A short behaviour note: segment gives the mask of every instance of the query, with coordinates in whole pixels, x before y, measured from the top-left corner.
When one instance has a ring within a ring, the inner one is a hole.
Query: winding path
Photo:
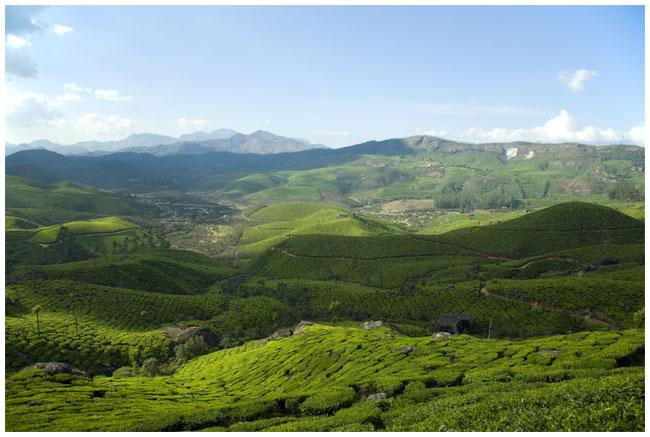
[[[483,296],[495,298],[511,302],[529,306],[534,309],[540,308],[548,311],[575,316],[582,319],[584,323],[589,325],[598,324],[605,324],[609,329],[620,330],[621,328],[617,322],[596,317],[591,314],[582,314],[578,312],[552,306],[538,302],[533,302],[521,299],[517,299],[510,297],[503,296],[498,294],[492,293],[488,290],[487,282],[481,282],[480,291]]]

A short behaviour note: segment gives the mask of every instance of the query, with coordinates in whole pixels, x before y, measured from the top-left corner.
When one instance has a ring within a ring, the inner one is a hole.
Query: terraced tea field
[[[600,430],[636,431],[644,429],[643,367],[639,367],[644,345],[643,331],[633,330],[615,333],[583,333],[521,341],[481,340],[467,336],[442,339],[404,337],[383,328],[372,330],[315,325],[305,328],[291,338],[274,341],[262,346],[246,346],[230,353],[218,352],[191,360],[173,375],[164,377],[88,378],[69,375],[46,376],[39,370],[29,370],[14,374],[7,381],[7,428],[13,430],[182,430],[357,431],[366,430],[413,431],[470,430],[474,429],[531,431],[542,430]]]

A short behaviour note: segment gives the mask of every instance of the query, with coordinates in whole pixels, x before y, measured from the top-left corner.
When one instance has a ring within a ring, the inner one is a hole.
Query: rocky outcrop
[[[271,341],[278,340],[278,339],[291,337],[293,334],[290,328],[282,328],[269,336],[260,341],[260,346],[261,346],[265,345]]]
[[[389,322],[382,321],[380,320],[374,321],[370,320],[372,321],[368,321],[361,323],[360,327],[364,329],[368,329],[370,330],[377,329],[382,327],[390,329],[396,331],[398,330],[397,326]]]
[[[387,398],[387,394],[384,392],[377,392],[379,393],[374,393],[369,395],[367,398],[367,400],[372,401],[377,401],[382,400]]]
[[[30,369],[42,369],[46,375],[54,375],[64,373],[68,373],[81,376],[85,375],[84,372],[79,369],[73,367],[71,364],[63,362],[39,362],[27,367]]]
[[[200,327],[167,326],[162,328],[166,335],[170,340],[173,347],[184,343],[194,336],[198,336],[202,337],[206,344],[212,347],[216,346],[218,343],[218,339],[208,328]]]
[[[451,338],[452,336],[452,334],[448,332],[436,332],[432,334],[432,338],[435,339],[444,339]]]
[[[305,327],[314,325],[314,323],[310,321],[301,321],[294,327],[293,334],[295,335],[300,333]]]

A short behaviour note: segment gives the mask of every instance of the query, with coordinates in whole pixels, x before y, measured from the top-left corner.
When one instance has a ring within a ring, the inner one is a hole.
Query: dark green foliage
[[[208,353],[211,349],[202,336],[195,335],[185,342],[173,348],[176,358],[179,363],[183,363],[195,357]]]
[[[89,283],[178,294],[204,293],[211,284],[234,273],[233,269],[202,255],[192,252],[164,249],[152,249],[129,254],[105,257],[70,263],[33,267],[17,267],[14,274],[18,277],[23,276],[26,270],[33,269],[43,274],[47,279],[66,279]]]
[[[159,374],[159,363],[156,358],[152,357],[153,358],[148,358],[144,360],[143,365],[142,363],[141,373],[147,376],[151,377],[155,376]]]

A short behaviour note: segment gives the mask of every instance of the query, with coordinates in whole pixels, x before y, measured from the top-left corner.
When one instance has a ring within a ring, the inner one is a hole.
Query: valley
[[[64,155],[44,150],[23,150],[6,157],[5,275],[6,425],[9,431],[636,431],[644,430],[644,263],[644,149],[637,146],[527,143],[475,144],[420,136],[365,143],[340,149],[316,148],[265,154],[231,150],[238,144],[263,147],[248,137],[229,142],[229,150],[180,147],[174,139],[115,153]],[[272,139],[272,144],[297,148],[295,141]]]

